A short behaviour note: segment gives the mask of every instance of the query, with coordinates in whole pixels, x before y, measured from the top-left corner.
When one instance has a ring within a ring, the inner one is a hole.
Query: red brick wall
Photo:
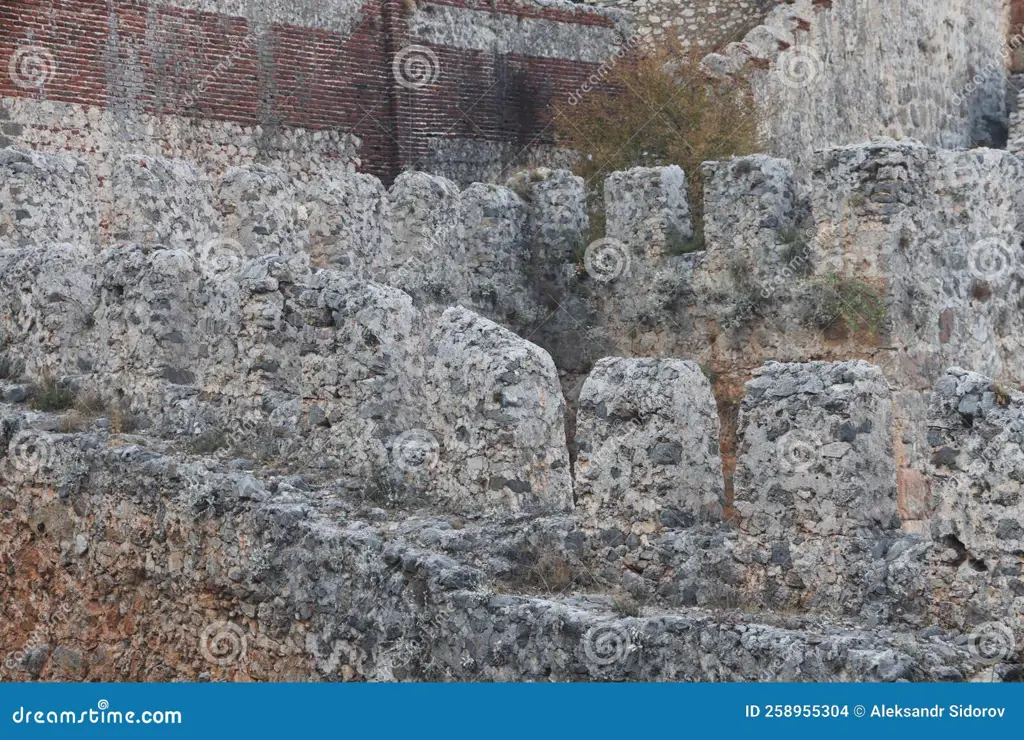
[[[1022,38],[1024,38],[1024,0],[1010,0],[1010,18],[1011,48],[1012,52],[1011,65],[1012,71],[1017,72],[1024,71],[1024,44],[1022,44]]]
[[[411,42],[404,20],[410,11],[404,0],[368,0],[349,34],[276,23],[253,37],[246,19],[131,0],[12,0],[0,6],[0,95],[32,98],[256,125],[342,130],[360,136],[362,169],[388,181],[405,166],[413,166],[428,152],[428,138],[438,136],[491,140],[519,144],[549,140],[550,101],[556,96],[567,97],[598,65],[558,59],[495,54],[432,46],[440,62],[440,77],[428,88],[411,90],[398,85],[392,74],[392,57]],[[4,68],[16,50],[27,45],[42,46],[53,56],[53,73],[39,90],[16,86]],[[583,25],[612,25],[606,17],[582,9],[578,12],[501,0],[480,9]],[[468,0],[431,0],[441,4],[474,7]]]

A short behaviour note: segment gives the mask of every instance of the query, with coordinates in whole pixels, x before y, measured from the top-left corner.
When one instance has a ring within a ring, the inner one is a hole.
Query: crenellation
[[[375,176],[359,173],[323,173],[311,180],[303,190],[304,203],[300,207],[299,216],[304,218],[307,225],[310,257],[314,266],[323,269],[343,269],[354,270],[367,277],[386,283],[390,268],[394,244],[391,219],[391,204],[383,184]]]
[[[651,533],[664,526],[674,528],[721,520],[725,500],[719,444],[719,421],[709,382],[695,363],[676,360],[606,358],[598,362],[584,384],[580,395],[576,434],[576,499],[589,525],[606,528],[620,522],[636,533]]]
[[[389,282],[411,294],[418,305],[434,304],[446,306],[468,299],[468,268],[459,187],[446,178],[419,172],[407,172],[397,177],[388,194],[393,242]]]

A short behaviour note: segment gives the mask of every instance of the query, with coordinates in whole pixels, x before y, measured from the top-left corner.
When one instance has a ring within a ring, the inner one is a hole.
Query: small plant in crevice
[[[757,282],[753,277],[754,273],[752,268],[747,260],[738,257],[730,264],[729,269],[734,289],[731,299],[731,308],[727,315],[727,325],[736,328],[744,325],[760,316],[763,310],[771,301],[771,292]]]
[[[1005,407],[1010,405],[1012,401],[1012,391],[1006,386],[999,382],[995,382],[992,387],[995,403],[999,406]]]
[[[388,468],[381,466],[375,466],[370,473],[361,490],[361,495],[363,502],[383,509],[394,509],[399,507],[405,499],[405,492],[402,487],[389,473]]]
[[[807,229],[795,226],[788,229],[783,229],[777,232],[781,245],[779,255],[785,269],[797,276],[804,277],[810,274],[814,267],[811,259],[809,238]]]
[[[612,598],[612,610],[616,615],[624,617],[637,617],[641,616],[642,606],[640,602],[630,594],[622,591],[617,591]]]
[[[226,435],[221,430],[208,430],[192,438],[186,445],[187,450],[190,454],[199,455],[208,455],[228,447],[229,441]]]
[[[887,309],[882,291],[878,286],[861,280],[845,277],[832,273],[813,283],[811,318],[820,329],[827,329],[839,324],[852,334],[862,331],[872,334],[878,333],[884,326],[887,316]]]
[[[50,375],[43,375],[38,383],[31,386],[29,393],[30,406],[33,410],[46,412],[67,411],[74,407],[76,400],[76,394],[67,384]]]
[[[106,412],[109,423],[109,431],[113,434],[122,434],[134,432],[139,427],[139,419],[132,413],[130,405],[127,401],[123,399],[107,403]]]
[[[20,378],[25,368],[23,362],[5,352],[0,352],[0,380],[16,380]]]
[[[717,381],[719,376],[708,362],[702,362],[700,365],[701,372],[707,379],[713,387]]]
[[[698,213],[693,216],[693,232],[689,239],[674,230],[667,235],[664,250],[666,256],[680,256],[706,250],[703,219]]]
[[[566,553],[554,547],[529,547],[516,550],[508,556],[513,567],[501,580],[508,586],[529,591],[552,594],[563,593],[573,588],[588,588],[596,585],[596,579],[588,569],[572,561]]]

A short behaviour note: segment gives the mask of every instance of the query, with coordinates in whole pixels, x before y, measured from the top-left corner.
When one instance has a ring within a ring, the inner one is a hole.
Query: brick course
[[[424,43],[411,35],[406,21],[420,6],[405,0],[371,0],[360,5],[348,31],[276,22],[258,23],[246,18],[152,2],[125,0],[17,0],[0,4],[0,61],[5,63],[26,47],[41,47],[52,56],[52,73],[39,88],[15,85],[15,77],[0,68],[0,96],[101,107],[118,115],[177,115],[193,120],[228,121],[273,131],[295,127],[311,131],[334,130],[354,134],[362,141],[357,153],[361,169],[390,182],[399,171],[422,163],[436,138],[458,138],[503,143],[514,149],[551,142],[550,103],[559,96],[566,97],[599,66],[591,62],[430,45],[440,65],[437,81],[419,90],[401,86],[391,71],[395,55],[408,45]],[[471,0],[443,0],[431,3],[554,23],[614,28],[610,16],[588,9],[501,0],[479,5]]]

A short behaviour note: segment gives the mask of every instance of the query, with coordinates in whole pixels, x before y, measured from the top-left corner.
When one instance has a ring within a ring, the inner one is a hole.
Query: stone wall
[[[572,5],[503,0],[486,9],[458,0],[422,4],[387,0],[304,0],[290,3],[274,0],[120,3],[48,1],[3,3],[0,22],[6,32],[0,44],[5,73],[0,80],[0,146],[15,143],[48,151],[68,151],[88,158],[100,183],[109,177],[115,161],[129,153],[191,160],[216,175],[233,166],[271,164],[306,182],[325,168],[337,171],[358,167],[389,182],[405,168],[427,169],[468,181],[500,177],[504,169],[547,157],[553,140],[545,133],[552,102],[568,98],[625,36],[624,14]]]
[[[21,617],[2,647],[25,654],[7,668],[45,677],[462,678],[932,679],[1016,676],[1020,575],[1009,560],[1016,542],[1015,423],[1019,410],[1018,275],[1019,163],[1005,151],[938,151],[913,142],[880,141],[820,152],[805,184],[790,161],[763,155],[705,164],[705,249],[681,253],[690,224],[684,172],[674,167],[614,173],[606,190],[609,234],[590,243],[585,185],[567,171],[527,171],[504,186],[457,184],[427,173],[405,173],[388,189],[367,174],[326,174],[311,187],[270,166],[238,167],[215,179],[186,162],[127,154],[113,171],[113,202],[100,198],[84,160],[12,149],[0,152],[6,186],[0,193],[0,496],[9,592],[17,602],[33,580],[48,583],[47,598]],[[195,646],[209,624],[252,638],[252,656],[224,672]],[[51,642],[30,645],[35,627],[66,594],[78,594]],[[741,650],[722,610],[751,610],[742,624],[763,643],[756,658]],[[111,645],[97,616],[114,596],[133,605],[108,619],[132,640]],[[970,646],[983,629],[1001,629],[1009,647],[993,661]],[[794,667],[781,658],[793,645],[807,658]],[[680,638],[681,625],[697,617],[701,633]],[[998,381],[946,367],[976,366]],[[55,581],[52,562],[76,565]],[[541,631],[549,620],[575,627]],[[980,479],[992,495],[973,496]]]
[[[649,41],[677,43],[682,49],[710,51],[729,42],[740,40],[746,31],[760,22],[771,8],[784,0],[585,0],[586,4],[620,8],[633,13],[635,29]]]
[[[814,149],[843,144],[854,144],[876,136],[912,137],[936,146],[1001,145],[1006,136],[1006,41],[1010,32],[1007,6],[1003,0],[935,2],[915,0],[897,5],[860,0],[838,0],[826,4],[807,0],[778,5],[742,40],[705,59],[705,69],[718,76],[741,73],[751,79],[764,118],[762,126],[773,153],[806,163]],[[890,74],[898,59],[900,73]]]

